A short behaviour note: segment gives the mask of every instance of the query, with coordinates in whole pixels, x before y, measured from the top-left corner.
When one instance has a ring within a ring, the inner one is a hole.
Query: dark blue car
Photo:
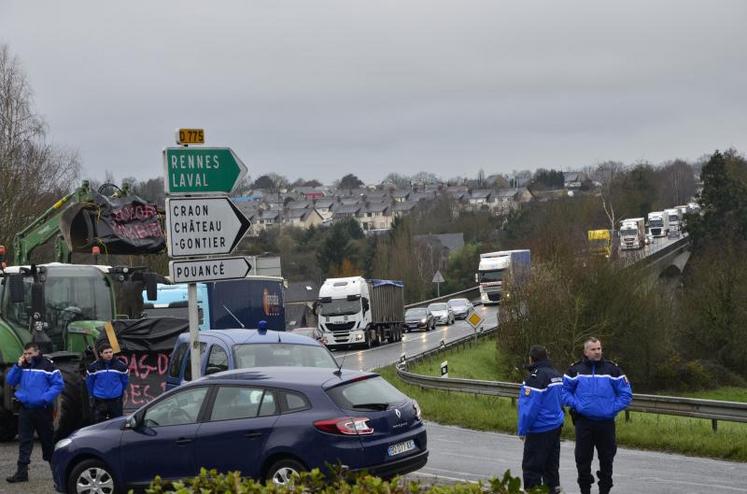
[[[426,433],[417,403],[404,395],[377,374],[357,371],[298,367],[265,367],[227,371],[210,375],[165,393],[133,414],[81,429],[56,444],[53,458],[54,482],[58,492],[111,494],[146,485],[158,474],[165,479],[177,479],[195,475],[201,467],[215,468],[223,472],[238,470],[245,476],[285,483],[293,473],[339,463],[351,470],[365,470],[385,478],[417,470],[426,464],[428,454]]]

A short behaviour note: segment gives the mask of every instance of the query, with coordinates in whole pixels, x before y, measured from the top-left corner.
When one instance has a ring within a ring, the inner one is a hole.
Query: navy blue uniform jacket
[[[544,432],[561,427],[564,421],[564,414],[562,406],[562,393],[563,379],[560,373],[553,368],[550,361],[544,360],[529,366],[530,375],[521,385],[518,406],[518,434],[523,437],[528,434]]]
[[[7,381],[9,385],[16,386],[15,398],[27,408],[40,408],[52,405],[57,397],[62,391],[65,386],[61,372],[56,368],[51,360],[40,355],[33,358],[30,364],[26,363],[22,366],[14,365],[7,374]]]
[[[571,365],[563,379],[563,402],[581,416],[595,421],[613,420],[618,413],[629,405],[632,399],[632,390],[627,378],[615,363],[604,359],[598,362],[591,361],[586,358]]]
[[[114,358],[109,361],[102,359],[97,360],[89,366],[86,381],[89,395],[99,399],[117,399],[123,396],[128,384],[128,380],[129,372],[127,367],[120,359]]]

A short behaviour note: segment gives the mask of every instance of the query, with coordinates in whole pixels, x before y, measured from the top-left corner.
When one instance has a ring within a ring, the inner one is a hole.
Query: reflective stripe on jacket
[[[562,406],[562,390],[563,380],[561,374],[553,368],[550,362],[546,360],[535,363],[529,367],[531,373],[521,386],[519,395],[518,408],[518,432],[520,436],[552,430],[562,426],[564,419],[564,414]]]
[[[574,363],[563,377],[563,403],[580,415],[592,420],[613,420],[617,414],[628,406],[632,399],[632,390],[627,378],[619,367],[613,362],[603,359],[597,362],[586,359]]]
[[[17,387],[15,394],[16,399],[27,408],[40,408],[53,405],[56,398],[62,391],[65,386],[61,372],[56,368],[51,360],[40,355],[32,359],[32,363],[21,366],[14,365],[8,373],[6,378],[9,385]]]
[[[122,397],[127,387],[129,372],[127,366],[117,358],[113,358],[112,360],[108,361],[100,359],[92,363],[88,368],[86,380],[89,396],[101,399],[116,399]]]

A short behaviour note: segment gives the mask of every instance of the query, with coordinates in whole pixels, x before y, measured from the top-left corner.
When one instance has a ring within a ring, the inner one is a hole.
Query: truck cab
[[[666,214],[669,226],[669,234],[672,235],[679,236],[681,229],[681,222],[682,216],[678,208],[664,210],[665,215]]]
[[[657,212],[650,212],[648,215],[648,226],[649,232],[652,237],[666,237],[668,230],[668,216],[662,211]]]
[[[515,272],[518,273],[524,270],[528,271],[530,264],[530,251],[525,249],[501,251],[481,254],[478,267],[478,271],[475,275],[475,280],[479,285],[480,296],[483,304],[498,304],[504,295],[503,285],[505,280]]]
[[[645,243],[645,219],[641,217],[641,218],[622,219],[619,231],[620,233],[620,250],[632,250],[644,248]]]

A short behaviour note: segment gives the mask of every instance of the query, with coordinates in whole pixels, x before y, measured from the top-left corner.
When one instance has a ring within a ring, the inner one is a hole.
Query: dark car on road
[[[457,298],[453,299],[450,299],[447,304],[452,311],[455,318],[458,319],[466,319],[470,312],[473,308],[473,304],[469,300],[465,298]]]
[[[202,467],[223,472],[240,471],[243,476],[285,484],[295,472],[341,464],[351,471],[363,470],[387,478],[416,470],[426,465],[428,454],[426,432],[417,402],[407,397],[377,374],[350,370],[295,367],[266,367],[232,370],[207,376],[168,391],[132,414],[81,429],[56,444],[52,462],[55,487],[59,493],[114,493],[145,486],[157,475],[168,481],[196,475]]]
[[[407,332],[419,329],[426,331],[434,330],[436,325],[433,315],[427,308],[411,308],[406,311],[405,316],[405,331]]]

